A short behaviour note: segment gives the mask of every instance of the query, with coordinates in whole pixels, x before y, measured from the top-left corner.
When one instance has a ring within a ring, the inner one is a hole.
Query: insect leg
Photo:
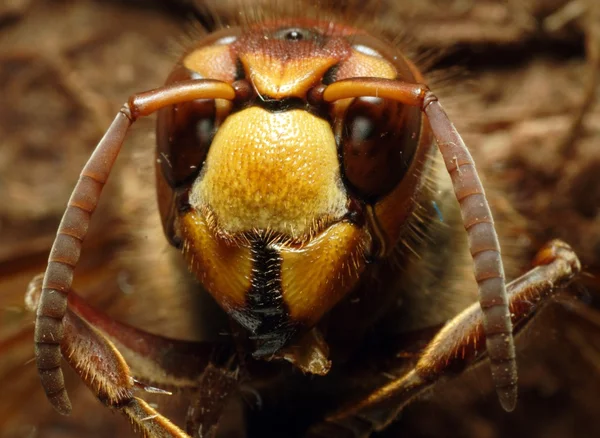
[[[83,169],[69,201],[58,230],[57,235],[51,250],[42,288],[42,292],[37,309],[34,339],[36,360],[42,384],[50,401],[58,412],[68,415],[72,409],[64,384],[64,379],[61,367],[61,347],[64,336],[63,320],[67,309],[68,294],[71,288],[75,268],[79,260],[83,241],[87,234],[92,215],[96,208],[102,191],[131,124],[140,117],[149,115],[158,109],[177,103],[203,98],[211,99],[220,98],[231,100],[235,98],[235,90],[228,84],[220,81],[206,80],[192,80],[173,84],[143,93],[133,95],[117,115],[114,120]]]
[[[506,411],[513,411],[517,400],[517,370],[512,333],[511,319],[509,315],[504,272],[499,243],[490,208],[472,158],[469,151],[458,132],[447,116],[437,98],[425,85],[407,83],[402,81],[377,78],[355,78],[337,81],[313,93],[313,98],[329,102],[350,97],[371,96],[398,101],[407,105],[418,106],[426,115],[452,181],[456,198],[459,202],[462,219],[468,238],[479,295],[479,301],[483,314],[483,324],[493,378],[500,403]]]
[[[209,364],[204,370],[198,384],[198,391],[194,394],[194,398],[189,408],[186,423],[186,429],[189,434],[194,436],[210,438],[217,436],[217,432],[221,426],[230,427],[230,433],[225,436],[237,436],[238,429],[242,428],[243,422],[227,411],[227,405],[239,391],[239,374],[237,370],[232,371],[223,367],[219,367]],[[227,420],[222,423],[222,418]]]
[[[191,438],[191,437],[156,411],[141,398],[133,397],[126,405],[118,409],[130,419],[135,429],[139,431],[141,436],[149,438]]]
[[[150,392],[161,392],[155,388],[138,383],[143,381],[169,388],[198,388],[216,345],[172,340],[145,332],[114,320],[87,305],[76,293],[70,293],[68,299],[68,305],[64,319],[64,335],[60,348],[63,356],[84,382],[105,405],[122,413],[147,437],[189,437],[141,399],[134,396],[135,390],[140,389]],[[42,287],[42,275],[34,278],[29,286],[26,297],[26,306],[33,312],[37,307]]]
[[[137,381],[149,382],[164,388],[185,389],[196,389],[205,369],[217,350],[224,350],[223,345],[215,342],[199,342],[175,340],[147,332],[117,321],[88,305],[83,299],[74,292],[69,295],[67,313],[70,317],[90,327],[96,337],[101,337],[101,343],[107,343],[111,345],[107,360],[116,360],[112,353],[113,349],[132,368],[131,373]],[[26,307],[34,312],[39,301],[43,274],[37,276],[30,282],[26,296]],[[65,341],[65,345],[61,345],[62,352],[76,347]],[[83,345],[83,340],[76,340],[77,345]],[[98,376],[93,379],[100,379],[104,376]]]
[[[85,383],[105,405],[124,414],[143,435],[149,437],[172,437],[182,438],[189,436],[141,399],[133,395],[137,385],[125,360],[113,344],[98,331],[81,318],[74,312],[68,309],[64,319],[64,336],[61,350],[65,358]]]
[[[342,425],[354,419],[360,419],[361,423],[367,422],[376,430],[382,429],[395,419],[399,412],[416,397],[431,387],[443,377],[455,375],[458,371],[462,371],[485,357],[485,333],[483,327],[483,314],[479,304],[475,303],[446,324],[437,334],[424,350],[413,369],[398,379],[378,389],[357,403],[347,406],[329,417],[328,421]],[[507,287],[511,318],[516,334],[522,329],[542,304],[546,302],[559,290],[568,284],[581,270],[581,265],[576,255],[568,245],[555,239],[539,251],[534,261],[536,267],[512,282]]]

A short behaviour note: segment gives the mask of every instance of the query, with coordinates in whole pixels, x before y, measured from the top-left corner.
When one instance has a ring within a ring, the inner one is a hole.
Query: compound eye
[[[169,185],[174,188],[192,182],[199,172],[205,159],[216,129],[215,125],[216,111],[215,101],[210,99],[202,99],[171,106],[160,111],[157,122],[157,158],[163,175]]]
[[[341,147],[343,168],[346,180],[353,192],[367,202],[374,202],[392,190],[400,181],[409,169],[417,145],[418,135],[411,122],[407,124],[407,116],[412,115],[412,109],[397,103],[377,98],[357,98],[349,107],[345,116]]]

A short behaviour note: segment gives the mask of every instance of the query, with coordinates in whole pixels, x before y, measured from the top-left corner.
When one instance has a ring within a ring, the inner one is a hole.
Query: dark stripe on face
[[[247,302],[243,317],[246,321],[237,320],[252,333],[250,338],[256,341],[256,349],[252,356],[259,357],[273,355],[286,344],[298,329],[289,321],[289,314],[282,295],[281,271],[282,259],[278,251],[269,246],[266,238],[261,236],[252,241],[251,248],[254,263],[251,282],[251,287],[247,295]]]

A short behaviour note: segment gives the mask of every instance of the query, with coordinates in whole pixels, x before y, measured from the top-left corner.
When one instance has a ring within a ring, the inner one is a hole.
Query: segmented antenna
[[[487,351],[490,358],[493,378],[501,405],[507,411],[512,411],[516,405],[517,395],[517,371],[511,319],[508,306],[503,265],[500,252],[500,247],[491,212],[472,158],[461,137],[449,119],[435,95],[424,85],[379,78],[353,78],[335,82],[324,89],[312,94],[312,98],[321,98],[328,102],[346,98],[371,96],[394,100],[412,106],[419,106],[426,115],[452,181],[455,194],[459,204],[464,225],[467,232],[470,250],[473,260],[475,276],[479,291],[479,301],[482,309]]]
[[[56,237],[49,256],[48,265],[43,281],[42,292],[37,310],[34,339],[38,371],[47,396],[53,405],[61,414],[68,415],[71,411],[71,404],[66,391],[61,366],[62,355],[60,345],[64,335],[63,322],[67,307],[67,297],[72,285],[74,270],[79,260],[83,241],[87,233],[92,214],[96,208],[101,193],[129,127],[132,123],[128,109],[124,108],[116,117],[105,135],[84,167],[72,194],[58,229]]]
[[[499,242],[488,202],[471,154],[435,96],[427,91],[422,108],[427,116],[447,169],[451,177],[455,194],[460,206],[463,223],[468,236],[470,251],[473,260],[475,277],[479,291],[479,300],[482,311],[487,352],[491,362],[492,374],[499,400],[503,408],[509,412],[515,409],[517,397],[517,369],[511,319],[506,291],[505,277]]]
[[[219,98],[233,100],[236,94],[232,86],[221,81],[209,80],[192,80],[169,85],[150,91],[132,96],[116,117],[86,164],[74,189],[58,229],[56,238],[52,247],[42,286],[42,292],[37,310],[34,340],[36,361],[41,381],[48,398],[57,411],[68,416],[72,408],[64,383],[64,378],[61,366],[61,342],[64,336],[63,320],[67,309],[69,293],[72,285],[74,270],[79,260],[83,241],[86,236],[92,215],[96,208],[102,191],[130,126],[138,117],[148,115],[166,106],[197,99],[214,99]]]

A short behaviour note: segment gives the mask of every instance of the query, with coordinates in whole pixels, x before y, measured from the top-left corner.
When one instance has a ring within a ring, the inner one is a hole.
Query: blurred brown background
[[[600,3],[596,0],[436,0],[388,1],[360,10],[360,19],[371,20],[390,38],[400,37],[429,70],[433,88],[444,98],[452,119],[462,132],[491,188],[501,194],[495,208],[503,210],[524,230],[519,241],[508,243],[525,249],[530,256],[548,239],[560,237],[574,246],[588,274],[572,288],[585,305],[551,304],[519,340],[520,400],[517,411],[507,415],[499,409],[485,370],[477,370],[436,389],[429,397],[408,408],[386,436],[460,437],[600,437],[600,318],[599,309],[600,274],[600,108],[597,104],[600,49]],[[0,0],[0,437],[126,436],[128,425],[119,417],[108,412],[82,388],[73,389],[76,406],[71,418],[58,418],[45,401],[32,364],[32,317],[23,310],[23,295],[30,277],[42,271],[62,211],[84,161],[120,106],[130,94],[162,84],[189,30],[190,19],[214,25],[204,6],[190,1]],[[128,296],[128,274],[122,263],[124,245],[133,238],[118,213],[129,206],[129,193],[144,187],[126,187],[114,182],[104,197],[102,210],[97,215],[76,280],[95,303],[126,317],[135,307],[135,300]],[[120,161],[121,175],[150,173],[153,136],[152,120],[138,122],[129,141],[134,144]],[[228,15],[227,2],[215,2],[212,13]],[[152,313],[138,317],[141,326],[152,324]]]

